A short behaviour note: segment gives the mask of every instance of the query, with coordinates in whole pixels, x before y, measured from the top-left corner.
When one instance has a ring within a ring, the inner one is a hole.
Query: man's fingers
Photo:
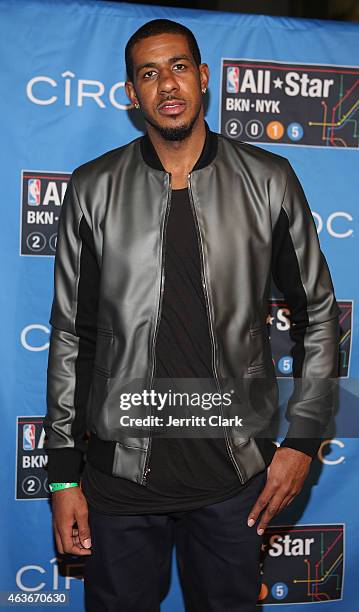
[[[83,548],[80,541],[78,529],[74,527],[72,530],[72,537],[73,545],[78,546],[81,548]]]
[[[68,530],[63,530],[61,531],[54,527],[54,532],[56,544],[57,549],[60,554],[85,555],[91,554],[91,551],[87,550],[82,547],[78,536],[73,537],[72,528]]]
[[[78,536],[73,536],[72,541],[73,539],[73,546],[76,546],[83,549],[83,547]]]
[[[268,524],[272,519],[273,517],[277,515],[288,506],[292,503],[296,496],[296,494],[290,493],[283,498],[279,495],[273,497],[266,510],[263,514],[260,520],[257,530],[258,535],[262,535]]]
[[[76,519],[78,530],[78,534],[81,545],[86,549],[91,549],[91,539],[90,530],[88,522],[88,511],[83,510],[76,513]]]
[[[296,496],[291,494],[284,499],[278,511],[278,514],[292,503]]]
[[[284,501],[291,500],[294,498],[292,490],[289,494],[287,490],[283,491],[283,487],[280,488],[279,482],[271,482],[268,478],[266,485],[256,501],[248,516],[248,526],[251,527],[255,524],[261,515],[257,529],[257,534],[262,535],[267,525],[274,516],[279,513],[284,506]]]
[[[282,497],[276,494],[270,501],[267,507],[263,513],[261,517],[258,525],[257,530],[258,535],[262,535],[264,532],[268,524],[272,519],[279,511],[282,501]]]
[[[58,549],[62,554],[83,555],[91,554],[90,548],[91,544],[87,515],[88,511],[86,499],[79,487],[74,487],[66,490],[61,490],[53,493],[52,500],[52,508],[54,520],[54,525]]]
[[[269,489],[266,485],[262,492],[257,499],[254,505],[249,514],[247,523],[249,527],[253,526],[257,520],[259,516],[264,510],[267,506],[270,501],[272,496]]]
[[[69,528],[64,529],[60,532],[63,548],[64,553],[75,555],[86,555],[91,554],[91,551],[86,549],[80,545],[82,544],[77,542],[77,537],[75,543],[74,540],[72,530],[72,526],[67,527]]]
[[[60,534],[58,530],[54,524],[54,531],[56,546],[57,549],[60,554],[64,554],[64,551],[62,543]]]
[[[91,555],[91,550],[84,549],[82,546],[79,546],[72,544],[71,549],[65,552],[69,553],[67,554],[82,556],[86,556]]]
[[[311,459],[308,455],[297,450],[283,447],[278,449],[275,453],[271,463],[267,470],[267,481],[265,486],[249,514],[248,519],[248,526],[251,527],[258,521],[257,534],[262,535],[266,527],[272,518],[292,502],[301,489],[306,476],[308,472]]]
[[[274,479],[270,479],[268,468],[267,470],[267,480],[265,485],[263,489],[257,499],[254,505],[249,513],[247,523],[249,527],[253,526],[257,520],[259,516],[265,509],[274,495],[276,494],[279,487],[279,483]]]

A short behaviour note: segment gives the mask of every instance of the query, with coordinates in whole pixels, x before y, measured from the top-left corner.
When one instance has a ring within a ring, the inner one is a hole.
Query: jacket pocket
[[[263,324],[262,325],[250,328],[250,335],[253,336],[264,334],[267,325]]]
[[[266,353],[266,346],[265,346],[267,335],[267,331],[266,324],[262,324],[262,325],[250,328],[249,330],[250,338],[250,355],[249,364],[247,370],[248,374],[253,373],[260,372],[261,370],[265,371]]]
[[[266,366],[265,362],[261,362],[261,363],[256,364],[248,367],[248,371],[252,371],[265,370]]]
[[[247,369],[248,374],[259,374],[263,373],[264,375],[266,372],[266,365],[264,362],[249,366]]]
[[[111,378],[111,373],[113,360],[114,340],[114,336],[111,330],[97,329],[96,349],[94,363],[94,374],[107,378]]]

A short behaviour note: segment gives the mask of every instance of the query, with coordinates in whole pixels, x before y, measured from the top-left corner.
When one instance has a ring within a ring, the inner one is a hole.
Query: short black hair
[[[152,36],[170,33],[182,35],[186,37],[190,51],[197,66],[201,65],[201,56],[197,41],[192,31],[182,24],[166,19],[156,19],[146,23],[142,26],[131,36],[126,45],[125,52],[125,57],[127,76],[130,81],[133,81],[133,65],[132,50],[135,44],[141,40]]]

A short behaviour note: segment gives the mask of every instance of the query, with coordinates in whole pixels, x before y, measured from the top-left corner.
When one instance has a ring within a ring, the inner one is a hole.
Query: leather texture
[[[263,470],[266,462],[255,439],[278,410],[278,391],[266,322],[272,277],[291,309],[295,389],[288,405],[289,435],[300,436],[301,427],[313,422],[322,428],[334,407],[334,394],[327,382],[337,377],[338,361],[339,313],[327,264],[319,246],[315,224],[299,181],[287,160],[260,148],[230,140],[218,134],[218,151],[210,164],[189,174],[189,188],[202,259],[203,287],[207,302],[217,386],[223,393],[234,386],[240,400],[241,416],[253,421],[253,435],[243,435],[238,427],[226,427],[224,433],[229,455],[242,483]],[[86,451],[85,432],[89,430],[101,440],[116,442],[112,473],[144,485],[152,436],[130,437],[120,423],[119,395],[150,388],[154,370],[155,342],[160,313],[164,277],[162,261],[166,219],[171,195],[171,178],[168,173],[153,168],[144,162],[138,139],[76,169],[68,185],[60,217],[55,265],[55,292],[50,322],[52,326],[48,371],[46,431],[46,448]],[[90,296],[92,284],[99,288],[87,299],[80,298],[86,284]],[[89,279],[87,262],[91,261],[93,272]],[[142,406],[140,411],[142,418],[148,408]],[[88,357],[79,360],[82,351]]]

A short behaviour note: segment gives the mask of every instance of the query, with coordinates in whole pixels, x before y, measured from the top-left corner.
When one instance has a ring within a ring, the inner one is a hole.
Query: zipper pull
[[[147,483],[146,482],[148,473],[151,471],[151,468],[147,468],[145,471],[143,479],[143,484]]]

